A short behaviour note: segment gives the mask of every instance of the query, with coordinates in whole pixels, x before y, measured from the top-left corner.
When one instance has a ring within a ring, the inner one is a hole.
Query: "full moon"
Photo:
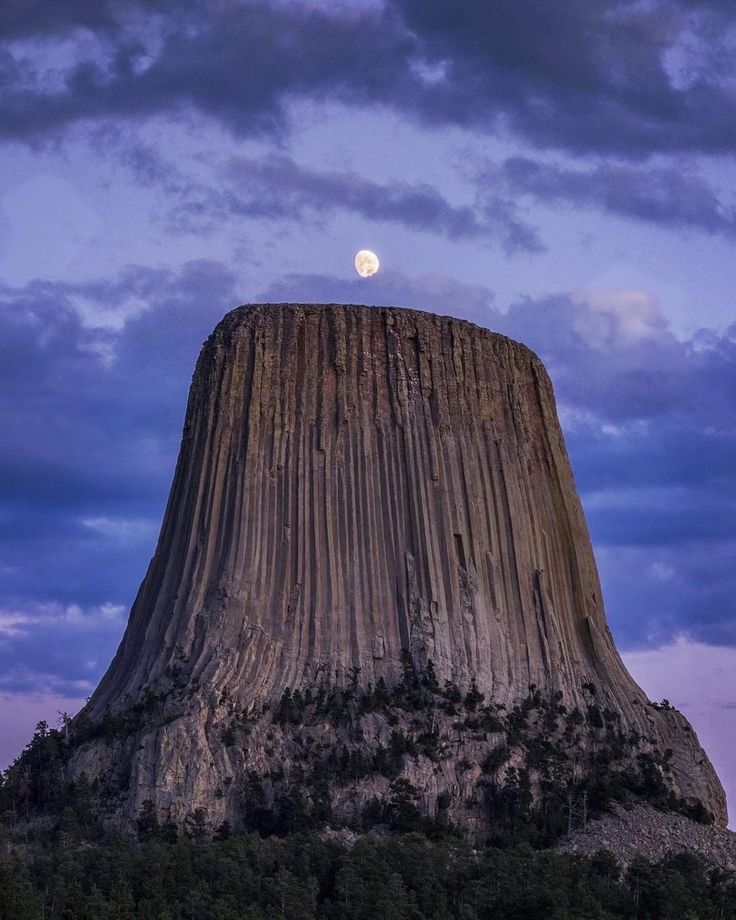
[[[369,250],[360,250],[355,257],[355,267],[357,272],[361,277],[366,278],[375,274],[379,268],[379,260],[375,253]]]

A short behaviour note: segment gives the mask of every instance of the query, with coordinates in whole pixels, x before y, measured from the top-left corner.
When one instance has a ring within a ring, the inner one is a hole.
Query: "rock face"
[[[556,413],[552,386],[542,363],[527,347],[463,321],[404,309],[332,305],[254,305],[229,312],[202,348],[191,388],[180,455],[160,537],[117,655],[84,713],[92,724],[137,704],[156,711],[134,737],[116,746],[90,740],[77,754],[76,767],[100,776],[114,760],[125,763],[125,806],[132,815],[146,798],[175,811],[197,804],[233,817],[230,791],[249,762],[247,752],[237,764],[221,742],[224,720],[231,713],[255,714],[286,689],[396,683],[401,677],[402,650],[423,668],[431,659],[440,682],[451,680],[464,693],[473,681],[489,701],[510,706],[527,696],[530,686],[584,708],[591,685],[600,705],[617,713],[624,727],[673,752],[672,777],[676,793],[701,800],[722,824],[726,815],[723,791],[693,732],[679,712],[654,710],[622,664],[607,626],[593,554]]]

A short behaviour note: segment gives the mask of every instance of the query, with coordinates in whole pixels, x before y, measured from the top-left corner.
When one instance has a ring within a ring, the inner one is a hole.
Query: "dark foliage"
[[[425,920],[594,920],[672,920],[686,917],[701,920],[736,920],[736,884],[729,874],[709,869],[696,858],[681,855],[653,864],[638,858],[624,872],[610,853],[602,852],[588,860],[527,848],[474,850],[458,840],[433,841],[414,831],[407,834],[382,838],[369,835],[358,840],[352,848],[311,835],[293,834],[282,839],[225,833],[212,843],[198,843],[194,837],[173,844],[154,839],[144,843],[112,838],[82,846],[47,845],[24,848],[23,860],[9,852],[0,857],[0,917],[4,920],[216,920]],[[392,803],[398,827],[417,823],[410,788],[396,787]]]

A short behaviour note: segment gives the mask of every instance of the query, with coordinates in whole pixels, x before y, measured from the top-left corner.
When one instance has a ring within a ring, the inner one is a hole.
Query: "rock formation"
[[[533,691],[584,713],[591,705],[614,714],[623,732],[642,737],[646,746],[672,750],[669,780],[676,795],[701,802],[724,824],[726,804],[720,784],[686,720],[676,711],[653,708],[623,666],[606,623],[594,557],[560,429],[551,382],[540,360],[527,347],[461,320],[404,309],[333,305],[256,305],[235,309],[222,320],[202,349],[191,388],[180,454],[157,548],[133,608],[121,647],[82,717],[86,725],[114,724],[132,710],[143,715],[127,733],[90,734],[75,756],[75,769],[97,777],[116,772],[120,809],[133,817],[146,799],[178,819],[195,807],[237,824],[243,776],[303,757],[293,737],[259,715],[277,705],[284,692],[397,685],[409,662],[466,693],[471,686],[496,706],[513,707]],[[467,792],[453,764],[410,773],[426,809],[432,811],[439,795]],[[360,736],[381,744],[388,730],[376,715]],[[233,744],[233,718],[250,723],[242,744]],[[346,738],[324,726],[324,737],[333,745]]]

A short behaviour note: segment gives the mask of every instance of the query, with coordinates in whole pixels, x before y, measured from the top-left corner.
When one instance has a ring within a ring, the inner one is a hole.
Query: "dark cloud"
[[[597,558],[605,591],[607,611],[617,642],[626,649],[668,645],[677,635],[711,645],[736,646],[736,611],[734,604],[736,577],[732,563],[736,542],[732,539],[717,542],[693,540],[682,545],[641,548],[637,546],[597,546]]]
[[[521,220],[511,199],[485,198],[474,205],[453,205],[432,186],[424,183],[374,182],[353,172],[320,172],[303,168],[286,155],[276,155],[261,159],[233,158],[210,183],[193,182],[176,173],[150,150],[136,148],[129,151],[129,164],[144,181],[163,185],[179,202],[172,210],[171,223],[176,228],[202,229],[220,225],[224,219],[235,217],[299,220],[321,218],[337,210],[353,213],[369,220],[391,222],[409,228],[443,236],[453,241],[478,239],[498,241],[507,253],[539,251],[543,248],[535,229]]]
[[[733,95],[712,71],[713,48],[721,48],[722,22],[720,35],[710,28],[712,17],[706,9],[685,17],[681,5],[673,0],[645,6],[625,0],[567,0],[561,3],[540,5],[532,0],[501,0],[487,5],[467,0],[395,0],[406,25],[417,38],[426,60],[445,63],[446,79],[438,84],[431,106],[424,97],[418,102],[427,120],[460,122],[483,130],[500,123],[539,145],[584,152],[619,153],[628,156],[644,156],[653,152],[682,150],[731,151],[736,141]],[[679,46],[705,30],[710,40],[710,51],[690,61],[688,83],[679,87],[664,64],[668,54],[681,55]],[[723,49],[722,64],[733,75],[733,59]]]
[[[195,262],[176,273],[134,267],[111,280],[85,283],[35,283],[19,289],[0,287],[0,559],[0,690],[39,690],[75,694],[88,691],[103,672],[119,640],[127,611],[153,550],[178,449],[188,384],[200,345],[225,311],[236,303],[231,275],[217,263]],[[148,308],[126,320],[118,331],[82,324],[79,308],[120,319],[133,297]]]
[[[643,167],[624,164],[603,164],[591,169],[568,168],[544,163],[525,157],[514,157],[506,160],[501,169],[490,168],[482,179],[497,178],[507,184],[511,192],[529,195],[542,202],[565,203],[604,210],[618,215],[678,229],[690,229],[733,237],[736,233],[736,206],[723,203],[705,179],[681,166],[661,167]]]
[[[285,130],[287,101],[303,98],[392,107],[431,125],[460,124],[486,133],[509,128],[538,146],[643,157],[658,151],[731,152],[736,144],[736,102],[727,85],[734,75],[733,55],[725,42],[736,15],[724,5],[717,9],[671,0],[645,6],[626,0],[573,0],[541,5],[533,0],[500,0],[486,5],[469,0],[390,0],[383,9],[360,9],[342,5],[328,12],[315,6],[271,3],[169,4],[152,12],[144,5],[119,6],[98,8],[76,1],[69,10],[46,19],[37,10],[40,38],[78,24],[99,32],[101,46],[93,57],[82,51],[68,66],[62,87],[49,90],[40,78],[37,85],[7,83],[0,98],[0,131],[6,137],[31,137],[74,121],[195,113],[216,120],[241,136]],[[16,3],[6,15],[6,32],[26,31],[34,20]],[[114,29],[106,28],[110,9],[123,18]],[[162,39],[151,45],[151,33]]]
[[[65,0],[61,3],[49,3],[44,0],[4,0],[0,7],[0,40],[43,34],[63,34],[78,27],[93,30],[111,27],[115,21],[111,11],[111,5],[103,0]]]
[[[150,26],[163,40],[148,56],[134,39],[138,29],[145,40],[146,25],[137,19],[116,38],[108,38],[97,56],[104,55],[103,62],[82,57],[68,68],[63,89],[53,92],[8,86],[0,96],[0,136],[31,136],[80,119],[144,117],[163,112],[178,115],[191,111],[215,119],[240,135],[280,132],[285,126],[284,101],[290,96],[371,102],[390,99],[409,78],[406,63],[410,43],[401,29],[379,12],[346,12],[330,15],[319,9],[256,2],[247,4],[220,4],[172,5],[168,20],[155,19]]]
[[[623,481],[621,490],[602,496],[606,501],[598,502],[595,495],[588,498],[589,524],[599,543],[609,546],[629,546],[633,543],[641,547],[666,545],[674,547],[696,542],[706,545],[735,538],[734,520],[736,509],[736,496],[733,487],[721,490],[705,476],[697,484],[693,495],[682,491],[677,482],[667,478],[667,469],[660,469],[660,481],[667,483],[658,494],[650,494],[640,483]],[[581,446],[577,443],[572,449],[581,454]]]
[[[28,596],[37,600],[96,604],[129,601],[153,543],[149,532],[143,541],[114,544],[83,522],[101,518],[119,522],[123,530],[129,520],[159,520],[179,442],[187,385],[201,341],[234,298],[230,275],[214,263],[193,263],[178,274],[132,269],[113,281],[79,284],[32,284],[22,289],[0,289],[0,416],[3,434],[0,444],[0,546],[2,550],[2,586],[0,606]],[[78,306],[92,304],[105,311],[124,304],[135,295],[151,307],[126,322],[121,332],[84,327],[79,319]]]

